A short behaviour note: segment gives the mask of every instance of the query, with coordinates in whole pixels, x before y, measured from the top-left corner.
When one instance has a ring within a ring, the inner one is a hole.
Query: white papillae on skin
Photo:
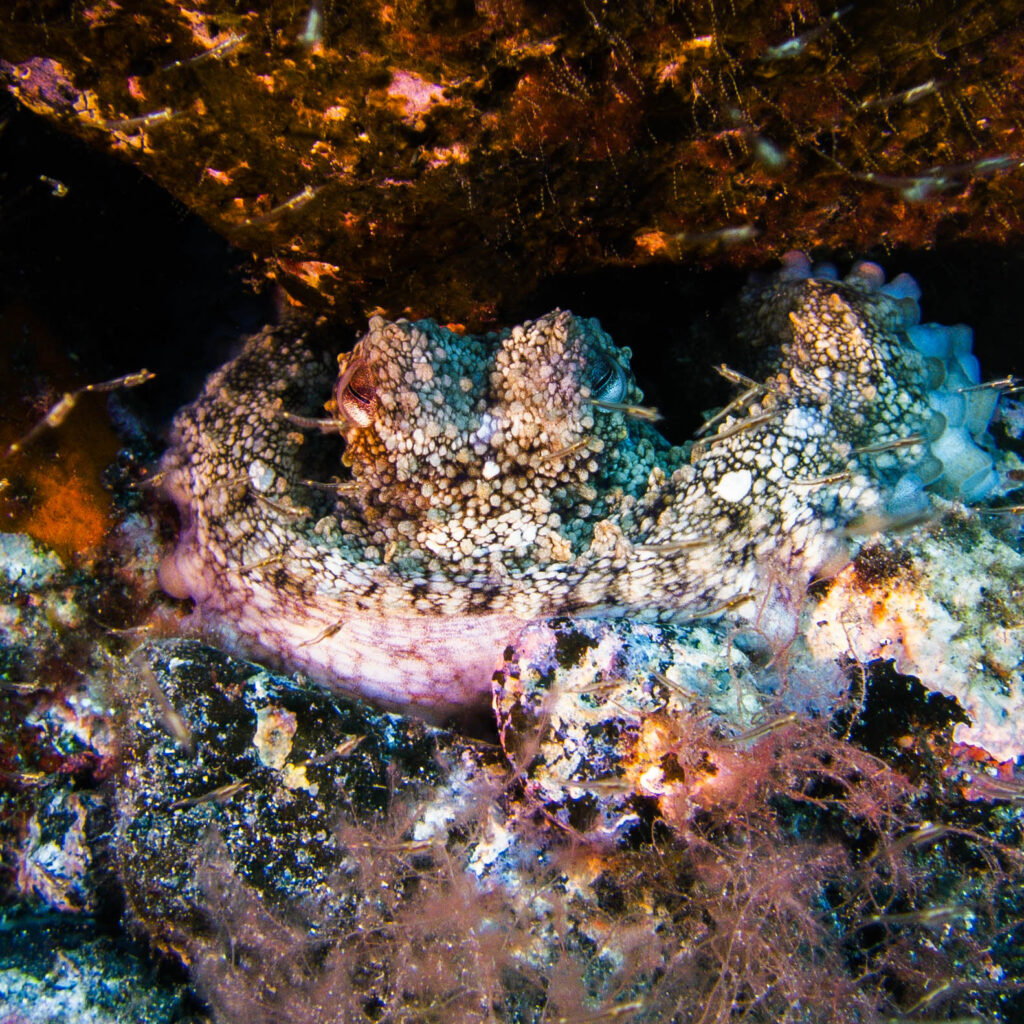
[[[629,370],[629,351],[617,348],[596,322],[558,311],[514,329],[480,337],[458,335],[429,322],[371,320],[369,333],[339,360],[339,375],[310,353],[299,330],[270,328],[249,340],[241,354],[211,377],[197,401],[179,413],[164,464],[167,492],[182,511],[182,532],[160,575],[166,590],[195,599],[195,617],[239,651],[268,656],[336,690],[437,719],[487,700],[492,672],[524,623],[558,615],[626,615],[655,621],[753,613],[780,573],[807,577],[849,543],[839,536],[850,522],[883,511],[887,494],[927,453],[924,443],[859,455],[853,451],[925,430],[930,419],[924,358],[900,340],[900,330],[918,316],[915,300],[884,294],[870,273],[835,282],[782,273],[741,296],[738,319],[765,387],[690,453],[665,441],[649,423],[620,408],[643,401]],[[322,470],[342,484],[336,493],[304,484],[320,446],[339,443],[288,420],[282,413],[321,418],[339,379],[359,392],[354,416],[331,404],[344,445],[344,465]],[[614,409],[593,404],[590,390],[621,374]]]

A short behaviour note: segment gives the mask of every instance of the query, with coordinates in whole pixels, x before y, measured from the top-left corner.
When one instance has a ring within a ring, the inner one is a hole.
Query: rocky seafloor
[[[506,651],[494,694],[500,729],[472,736],[380,712],[170,633],[169,619],[151,616],[125,629],[95,624],[104,588],[140,587],[156,567],[152,511],[125,512],[112,540],[119,560],[84,574],[19,534],[3,534],[4,605],[3,837],[8,877],[0,974],[6,1021],[91,1021],[638,1020],[1014,1020],[1020,1005],[1023,780],[1014,761],[954,740],[976,692],[929,679],[928,644],[968,658],[1013,660],[1008,645],[977,653],[987,628],[1017,629],[985,552],[1000,545],[976,512],[952,507],[920,534],[874,540],[826,594],[809,597],[810,638],[821,607],[853,588],[874,609],[915,580],[924,612],[900,634],[923,681],[898,673],[892,651],[849,651],[835,682],[848,698],[827,700],[829,714],[787,713],[767,698],[780,679],[823,670],[795,649],[748,657],[730,646],[730,631],[717,625],[612,627],[599,621],[554,620]],[[992,596],[987,611],[968,604],[959,642],[936,607],[955,607],[956,593],[933,581],[971,557],[974,575]],[[1000,733],[1009,751],[1016,742],[1011,715]]]

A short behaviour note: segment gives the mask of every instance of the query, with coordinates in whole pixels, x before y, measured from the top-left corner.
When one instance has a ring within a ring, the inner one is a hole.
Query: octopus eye
[[[627,390],[627,381],[625,373],[618,363],[603,354],[596,353],[586,369],[585,382],[590,390],[592,398],[607,402],[619,402],[624,398]]]
[[[338,410],[343,417],[355,426],[368,427],[373,420],[377,406],[377,391],[375,381],[372,373],[364,362],[357,362],[342,375],[338,383],[335,396]]]

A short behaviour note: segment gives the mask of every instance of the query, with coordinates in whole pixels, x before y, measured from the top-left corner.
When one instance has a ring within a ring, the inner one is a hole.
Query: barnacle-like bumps
[[[180,509],[184,528],[160,575],[168,592],[195,600],[195,616],[230,645],[298,667],[333,689],[438,719],[485,701],[500,654],[527,622],[558,615],[681,620],[707,616],[762,617],[780,575],[806,577],[848,552],[863,525],[919,514],[927,505],[926,486],[973,501],[995,486],[992,458],[978,442],[995,407],[995,391],[969,388],[980,380],[969,328],[921,324],[916,282],[902,274],[887,284],[877,264],[859,263],[845,279],[792,253],[775,275],[744,290],[737,318],[757,364],[715,432],[683,448],[667,444],[645,415],[626,349],[618,348],[596,323],[559,310],[522,326],[478,337],[458,334],[431,322],[371,320],[369,332],[340,361],[337,377],[294,329],[267,329],[209,380],[198,400],[179,414],[164,465],[168,492]],[[324,438],[313,426],[326,407],[344,444],[343,470],[325,487]]]

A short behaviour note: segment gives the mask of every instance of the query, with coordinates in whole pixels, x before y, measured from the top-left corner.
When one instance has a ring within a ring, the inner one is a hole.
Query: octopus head
[[[630,350],[618,348],[595,322],[559,311],[509,330],[478,336],[459,334],[428,320],[418,322],[371,320],[368,333],[339,360],[339,376],[329,408],[345,441],[344,461],[354,481],[342,500],[342,514],[396,529],[407,539],[440,529],[455,537],[472,534],[499,520],[530,523],[530,537],[571,517],[579,519],[600,511],[607,493],[620,493],[626,474],[621,462],[631,460],[629,437],[645,430],[617,407],[642,399],[629,367]]]

